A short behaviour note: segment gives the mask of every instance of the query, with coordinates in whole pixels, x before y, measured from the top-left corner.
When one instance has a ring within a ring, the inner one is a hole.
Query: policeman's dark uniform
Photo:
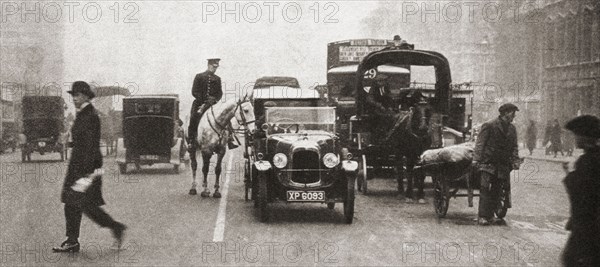
[[[586,137],[596,143],[584,147],[584,154],[579,157],[575,164],[575,169],[567,174],[564,182],[569,198],[571,206],[571,216],[566,227],[571,233],[563,251],[562,259],[565,266],[600,266],[600,147],[598,144],[600,137],[600,119],[594,116],[584,115],[571,120],[566,124],[565,128],[571,131],[576,135]]]
[[[218,102],[221,98],[223,93],[222,94],[221,80],[219,76],[208,70],[204,72],[196,75],[193,83],[192,94],[195,99],[192,105],[190,119],[190,123],[188,129],[188,138],[191,140],[195,140],[197,136],[198,126],[200,120],[205,111],[212,105]],[[220,59],[208,59],[208,64],[218,64]],[[200,113],[197,112],[201,107]]]
[[[473,161],[477,163],[475,167],[479,170],[481,177],[480,197],[479,206],[479,218],[486,220],[482,223],[488,223],[494,216],[494,212],[500,200],[501,186],[504,185],[508,186],[510,181],[510,174],[514,164],[520,164],[518,153],[517,134],[515,126],[511,123],[503,120],[499,117],[483,124],[477,139],[475,148]],[[519,111],[515,105],[509,103],[501,106],[499,111],[502,115],[506,112]],[[510,191],[509,186],[506,190]]]

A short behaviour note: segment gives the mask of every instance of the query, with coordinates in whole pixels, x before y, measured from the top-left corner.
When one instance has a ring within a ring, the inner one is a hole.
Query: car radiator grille
[[[311,151],[296,151],[293,156],[293,162],[292,166],[291,166],[293,170],[298,170],[291,173],[293,182],[306,184],[310,183],[314,183],[320,181],[319,170],[320,166],[320,162],[318,153]]]

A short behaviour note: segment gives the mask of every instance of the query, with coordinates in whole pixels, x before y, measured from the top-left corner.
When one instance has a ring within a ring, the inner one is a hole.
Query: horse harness
[[[212,130],[217,134],[219,138],[219,142],[222,142],[223,138],[223,132],[227,131],[234,136],[234,138],[239,145],[240,143],[237,137],[233,133],[240,129],[233,129],[230,122],[228,125],[222,125],[215,119],[217,118],[214,112],[214,106],[211,106],[210,108],[213,119],[213,123],[211,123],[210,119],[207,115],[207,120]],[[247,121],[243,111],[240,107],[241,105],[242,103],[246,102],[244,98],[236,103],[236,106],[234,110],[234,118],[236,118],[237,123],[245,127],[249,124],[256,121]],[[242,123],[235,117],[235,113],[238,109],[240,108],[240,117],[242,118]],[[214,124],[223,130],[219,131],[213,124]]]

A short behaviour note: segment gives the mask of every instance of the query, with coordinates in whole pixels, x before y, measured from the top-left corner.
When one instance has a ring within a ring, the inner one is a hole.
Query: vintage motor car
[[[352,160],[352,155],[342,147],[336,132],[335,122],[336,118],[335,107],[322,106],[317,90],[273,87],[253,90],[256,124],[262,126],[252,136],[253,142],[247,142],[246,179],[247,187],[252,189],[252,197],[257,208],[259,220],[263,222],[268,221],[268,203],[279,201],[290,203],[302,202],[327,203],[328,208],[334,209],[336,203],[343,203],[345,223],[352,223],[354,214],[355,179],[359,163]]]
[[[62,136],[64,135],[64,115],[65,103],[63,98],[59,96],[24,96],[22,100],[22,106],[23,132],[21,136],[20,144],[22,153],[22,162],[31,161],[31,154],[36,151],[42,155],[54,152],[59,153],[62,162],[65,157],[64,151],[65,147]]]
[[[127,173],[127,164],[134,163],[137,170],[139,170],[141,165],[152,165],[156,163],[165,163],[173,165],[173,169],[177,174],[180,164],[180,150],[183,140],[177,137],[177,121],[179,117],[179,102],[178,95],[174,94],[158,94],[156,95],[141,95],[131,96],[123,98],[123,120],[122,124],[123,134],[123,138],[118,138],[117,143],[117,162],[121,173]]]

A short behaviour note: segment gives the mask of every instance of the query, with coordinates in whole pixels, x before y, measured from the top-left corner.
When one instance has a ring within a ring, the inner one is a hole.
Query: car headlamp
[[[285,154],[281,153],[278,153],[273,156],[273,163],[275,167],[280,168],[280,169],[285,167],[287,164],[287,157]]]
[[[339,158],[334,154],[332,153],[328,153],[323,157],[323,161],[324,165],[328,168],[332,168],[338,165],[339,163]]]

